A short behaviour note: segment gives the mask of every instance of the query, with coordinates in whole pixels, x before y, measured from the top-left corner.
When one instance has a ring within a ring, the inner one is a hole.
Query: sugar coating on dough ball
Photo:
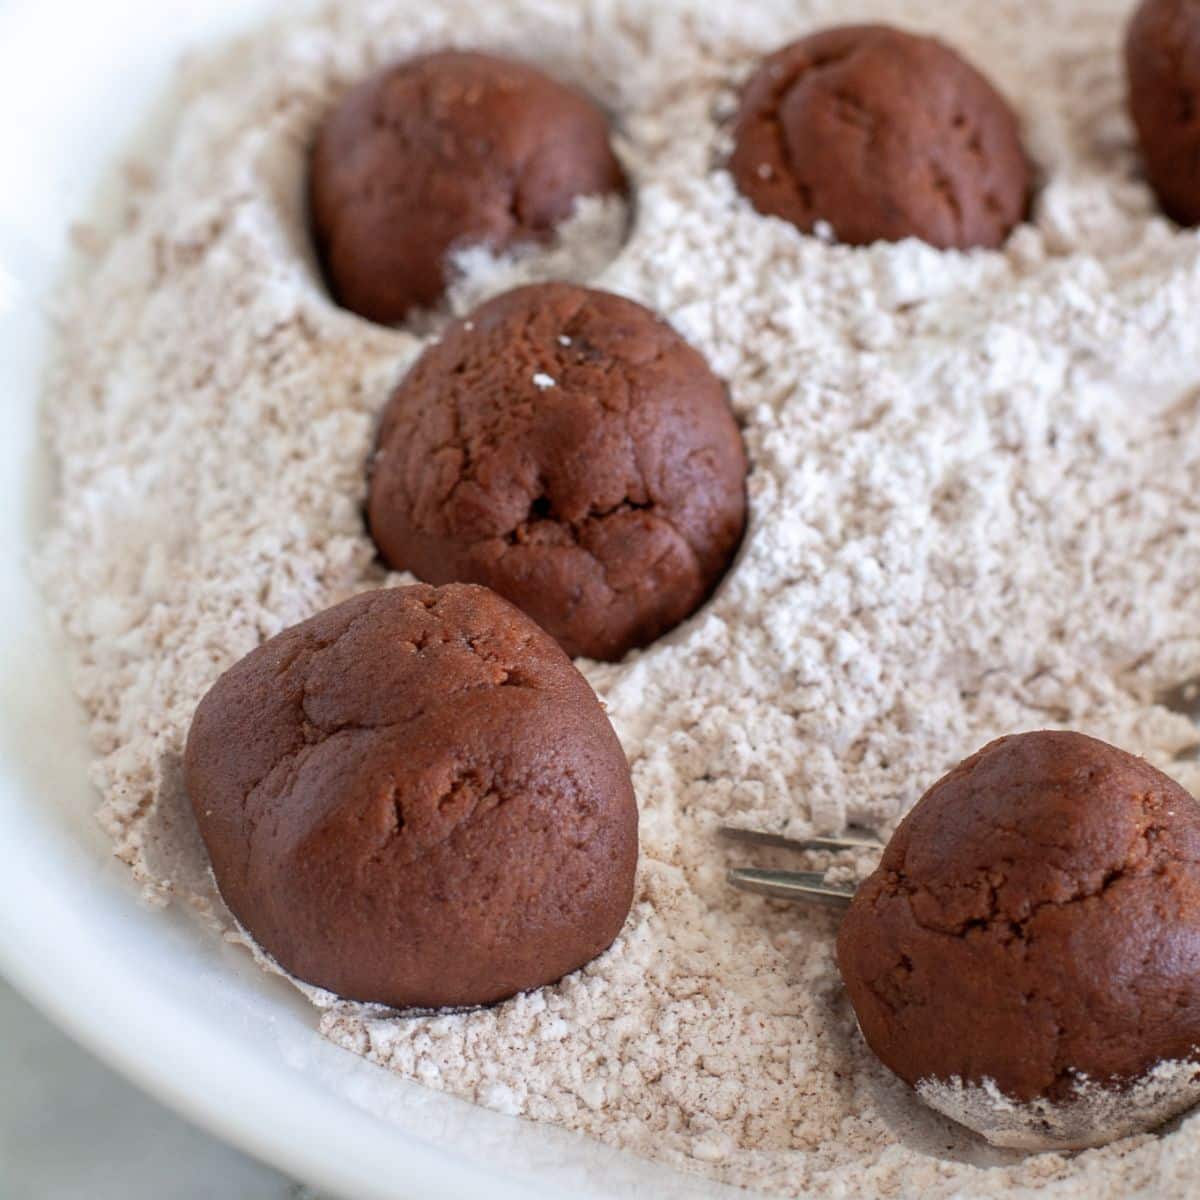
[[[1200,5],[1191,0],[1145,0],[1136,11],[1128,28],[1125,50],[1131,115],[1136,128],[1146,173],[1166,214],[1185,226],[1200,223]]]
[[[838,963],[866,1041],[883,1063],[938,1107],[999,1144],[1026,1147],[1093,1145],[1159,1123],[1200,1099],[1200,805],[1180,786],[1141,759],[1086,736],[1068,732],[1037,732],[999,739],[962,763],[931,788],[899,826],[876,872],[859,889],[838,935]]]
[[[860,244],[916,237],[938,248],[998,247],[1027,213],[1031,176],[1016,118],[1008,104],[983,75],[942,42],[880,25],[834,27],[787,45],[764,60],[744,90],[735,130],[735,147],[729,164],[737,185],[758,211],[785,219],[807,233],[826,222],[841,243]]]
[[[724,387],[699,353],[648,308],[611,294],[555,282],[522,288],[495,298],[449,328],[402,380],[384,413],[370,480],[368,508],[370,530],[387,564],[434,583],[462,580],[485,584],[518,605],[551,633],[569,654],[612,660],[655,639],[689,615],[704,601],[729,565],[745,523],[745,453]]]
[[[617,937],[631,904],[637,855],[637,813],[626,757],[593,691],[551,638],[513,607],[484,588],[460,585],[440,589],[421,585],[362,594],[285,631],[249,654],[219,678],[196,710],[185,752],[185,783],[223,898],[258,944],[296,977],[350,999],[425,1008],[486,1004],[553,981],[596,957]]]
[[[582,198],[625,193],[625,175],[610,146],[608,118],[591,99],[530,66],[477,52],[443,51],[393,64],[350,91],[329,115],[319,130],[310,163],[310,205],[317,246],[335,297],[347,308],[381,324],[401,322],[413,309],[435,306],[446,289],[448,257],[457,250],[480,244],[496,251],[547,238]]]

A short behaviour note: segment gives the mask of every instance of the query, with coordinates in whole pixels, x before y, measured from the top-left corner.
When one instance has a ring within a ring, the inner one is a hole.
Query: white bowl
[[[39,378],[51,343],[47,304],[65,261],[69,223],[93,210],[101,177],[153,109],[179,52],[258,18],[263,1],[48,0],[20,6],[0,0],[0,380],[6,415],[0,460],[0,971],[81,1042],[151,1093],[208,1129],[290,1173],[349,1197],[595,1197],[746,1196],[613,1151],[581,1137],[485,1111],[396,1077],[318,1037],[314,1012],[286,983],[258,972],[244,953],[219,943],[178,912],[147,911],[94,823],[83,726],[68,683],[64,649],[51,635],[25,565],[47,515],[51,473],[38,440]]]

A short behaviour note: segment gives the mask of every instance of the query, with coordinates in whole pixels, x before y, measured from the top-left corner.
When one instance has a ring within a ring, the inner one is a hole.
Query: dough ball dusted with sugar
[[[436,304],[445,290],[447,258],[456,249],[479,243],[499,251],[519,243],[545,239],[572,211],[581,197],[624,193],[626,179],[610,145],[608,120],[592,100],[528,65],[479,53],[446,50],[389,66],[349,92],[321,126],[310,164],[310,200],[317,245],[337,300],[352,311],[382,324],[400,322],[412,309]]]
[[[876,872],[861,886],[839,932],[837,959],[863,1034],[879,1059],[931,1103],[1001,1145],[1031,1148],[1095,1145],[1160,1123],[1200,1099],[1200,805],[1185,790],[1144,761],[1089,737],[1069,732],[1037,732],[999,739],[962,763],[932,787],[899,826]]]
[[[519,606],[556,637],[568,654],[613,660],[657,637],[696,610],[719,580],[739,544],[745,520],[745,454],[724,387],[698,353],[653,312],[623,297],[555,282],[522,288],[493,299],[454,325],[421,357],[394,393],[385,411],[370,479],[368,510],[371,531],[386,562],[436,584],[458,579],[486,584]]]
[[[460,585],[438,589],[421,585],[362,594],[283,632],[246,656],[218,679],[196,710],[185,752],[185,782],[223,897],[242,924],[281,965],[299,978],[348,998],[397,1006],[439,1007],[486,1004],[553,981],[599,955],[618,934],[631,905],[637,853],[637,811],[624,753],[593,691],[550,637],[510,605],[484,588]]]
[[[1136,11],[1127,30],[1126,49],[1130,110],[1137,131],[1146,172],[1166,214],[1186,226],[1200,223],[1200,4],[1192,0],[1145,0]]]
[[[761,213],[781,217],[808,233],[820,222],[829,223],[839,241],[856,245],[915,237],[940,248],[998,247],[1027,212],[1031,176],[1014,112],[986,78],[941,41],[878,25],[834,27],[790,44],[767,58],[746,86],[737,120],[731,169],[740,190]]]

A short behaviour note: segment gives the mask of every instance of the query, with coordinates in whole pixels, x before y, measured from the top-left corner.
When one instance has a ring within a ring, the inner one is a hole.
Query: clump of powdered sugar
[[[362,526],[364,468],[381,404],[430,335],[373,326],[330,304],[313,257],[303,209],[305,154],[318,120],[342,89],[390,57],[450,42],[524,56],[588,90],[613,113],[635,196],[626,242],[590,281],[661,310],[728,381],[752,463],[749,530],[736,565],[702,612],[620,665],[584,664],[629,754],[642,816],[638,897],[614,949],[559,984],[480,1012],[406,1019],[334,1002],[321,1017],[327,1036],[425,1084],[723,1179],[781,1194],[1183,1194],[1200,1168],[1200,1125],[1071,1157],[992,1152],[924,1107],[876,1063],[859,1038],[834,965],[835,918],[730,892],[715,828],[724,821],[802,835],[858,823],[887,833],[929,783],[995,735],[1050,725],[1073,726],[1147,756],[1195,791],[1200,779],[1194,724],[1157,700],[1200,672],[1200,240],[1160,219],[1139,174],[1124,108],[1119,49],[1126,2],[1066,0],[1030,15],[1026,0],[769,0],[721,7],[698,0],[350,0],[186,66],[175,133],[135,174],[122,228],[86,238],[94,256],[63,301],[61,350],[46,402],[62,493],[40,566],[54,608],[78,652],[77,688],[91,723],[103,817],[119,852],[155,896],[185,898],[224,920],[180,785],[179,757],[195,703],[222,670],[278,630],[384,578]],[[999,253],[942,253],[914,242],[851,250],[757,215],[721,165],[733,90],[762,52],[826,23],[874,18],[936,32],[981,64],[1017,105],[1041,178],[1032,221]]]
[[[1099,1146],[1131,1134],[1155,1129],[1200,1101],[1200,1064],[1190,1061],[1161,1061],[1128,1086],[1107,1087],[1084,1076],[1077,1077],[1067,1098],[1055,1101],[1042,1098],[1020,1104],[1002,1093],[991,1078],[980,1084],[967,1084],[957,1077],[947,1081],[928,1079],[917,1082],[917,1093],[932,1107],[982,1134],[995,1146],[1026,1150],[1073,1150]]]
[[[550,246],[497,256],[481,246],[463,248],[455,257],[456,278],[448,292],[449,307],[456,316],[464,315],[484,300],[501,292],[541,280],[561,278],[585,284],[598,276],[620,251],[628,229],[629,219],[628,205],[619,195],[580,197],[570,218],[559,227]]]
[[[619,252],[628,230],[629,214],[627,202],[619,195],[579,197],[569,218],[556,229],[548,244],[533,242],[520,244],[499,255],[485,245],[465,245],[450,256],[449,281],[444,301],[437,310],[416,313],[405,322],[406,329],[427,336],[438,336],[451,317],[462,317],[483,301],[504,291],[549,278],[586,284],[595,279]]]

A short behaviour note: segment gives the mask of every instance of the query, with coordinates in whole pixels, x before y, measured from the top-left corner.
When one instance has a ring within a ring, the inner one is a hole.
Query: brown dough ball
[[[881,25],[831,28],[788,45],[767,58],[746,87],[737,120],[731,169],[739,188],[759,212],[783,218],[809,233],[818,221],[828,222],[841,242],[857,245],[915,237],[939,248],[997,247],[1027,214],[1031,177],[1014,112],[986,78],[942,42]]]
[[[421,585],[365,593],[292,627],[247,655],[219,678],[197,708],[184,755],[186,787],[224,900],[257,942],[298,978],[350,998],[396,1006],[440,1007],[485,1004],[552,982],[588,962],[613,942],[631,906],[637,851],[637,812],[625,755],[593,691],[553,641],[513,607],[484,588],[458,585],[437,589]]]
[[[655,314],[626,298],[556,282],[522,288],[493,299],[450,328],[417,362],[392,397],[384,415],[370,482],[368,507],[371,531],[386,562],[436,584],[460,579],[486,584],[522,608],[552,634],[569,654],[614,660],[654,639],[689,615],[703,602],[724,572],[741,538],[745,517],[745,454],[724,388],[700,355]]]
[[[1185,226],[1200,223],[1200,5],[1191,0],[1144,0],[1133,16],[1126,39],[1126,59],[1129,82],[1130,111],[1136,127],[1147,174],[1165,213]]]
[[[1018,1102],[1068,1100],[1082,1075],[1112,1088],[1135,1082],[1159,1061],[1196,1059],[1200,1036],[1200,806],[1184,789],[1142,760],[1087,736],[1068,732],[1037,732],[999,739],[962,763],[932,787],[899,826],[876,872],[859,889],[838,936],[838,963],[866,1041],[884,1064],[907,1082],[960,1080],[977,1085],[990,1078],[1003,1095]]]
[[[413,308],[433,306],[445,291],[447,256],[461,246],[481,243],[499,251],[521,242],[545,239],[572,211],[579,197],[625,192],[625,176],[610,146],[607,118],[590,99],[529,66],[478,53],[446,51],[394,64],[351,90],[323,123],[313,151],[310,168],[310,202],[317,244],[337,300],[348,309],[382,324],[400,322]]]

